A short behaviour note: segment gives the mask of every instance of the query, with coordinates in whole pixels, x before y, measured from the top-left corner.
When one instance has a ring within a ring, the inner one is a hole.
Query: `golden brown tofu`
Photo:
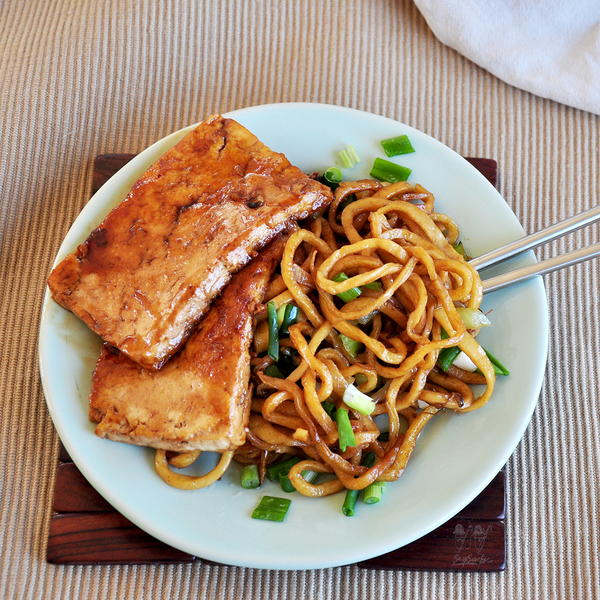
[[[90,419],[97,423],[96,432],[98,436],[139,445],[178,451],[198,449],[216,451],[234,449],[244,443],[249,411],[248,391],[250,364],[249,348],[253,333],[253,314],[262,300],[270,276],[283,248],[282,242],[277,240],[234,277],[216,301],[182,350],[159,371],[146,370],[119,352],[104,347],[95,369],[90,397]]]
[[[51,273],[48,283],[54,299],[79,317],[107,342],[146,368],[160,368],[183,344],[214,298],[241,267],[248,263],[258,250],[295,221],[306,217],[331,202],[331,191],[292,166],[283,154],[273,152],[237,122],[215,115],[200,125],[170,150],[137,181],[126,199],[112,211],[76,252],[66,257]]]

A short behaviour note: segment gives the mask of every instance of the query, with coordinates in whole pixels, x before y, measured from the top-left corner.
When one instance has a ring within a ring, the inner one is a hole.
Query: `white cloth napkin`
[[[414,0],[436,36],[444,43],[506,82],[540,96],[600,115],[600,0]]]

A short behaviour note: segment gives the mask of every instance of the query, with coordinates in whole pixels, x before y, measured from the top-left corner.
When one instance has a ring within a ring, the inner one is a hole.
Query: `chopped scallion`
[[[345,497],[344,502],[342,506],[342,513],[347,517],[354,516],[356,504],[358,499],[359,494],[359,490],[347,489]]]
[[[466,253],[462,241],[459,241],[453,246],[456,251],[464,257],[466,257]]]
[[[355,512],[355,508],[359,494],[359,490],[347,489],[344,501],[342,508],[342,513],[346,516],[353,516]],[[374,453],[370,452],[363,457],[361,463],[362,465],[370,468],[375,462],[376,457]]]
[[[360,287],[363,289],[367,289],[371,290],[380,291],[383,289],[382,283],[378,281],[374,281],[369,283],[362,286]]]
[[[333,419],[335,418],[335,414],[336,408],[335,404],[327,400],[321,403],[322,407],[329,416]]]
[[[279,472],[279,482],[282,490],[288,493],[296,492],[296,490],[289,477],[289,468]],[[314,482],[318,475],[318,473],[314,471],[308,470],[303,470],[300,475],[309,483]]]
[[[438,356],[438,365],[445,373],[450,368],[460,353],[460,348],[456,347],[443,348],[440,352]],[[449,335],[442,327],[440,334],[441,339],[448,339]]]
[[[457,307],[457,311],[467,329],[479,329],[482,327],[491,325],[491,322],[484,313],[477,309],[462,307]]]
[[[390,157],[396,156],[402,154],[412,153],[415,151],[407,135],[401,135],[396,137],[385,139],[380,142],[386,155]]]
[[[358,164],[361,160],[357,152],[353,146],[350,144],[347,148],[348,154],[349,152],[350,158],[355,162],[353,163]]]
[[[484,348],[484,350],[494,368],[495,373],[499,375],[508,376],[510,372],[497,358]]]
[[[440,351],[438,358],[438,365],[445,373],[452,366],[461,353],[461,349],[457,346],[455,347],[445,348]],[[493,367],[496,375],[508,376],[510,372],[496,357],[487,350],[483,348]],[[448,335],[442,328],[441,333],[441,339],[448,339]],[[474,371],[481,374],[481,372],[478,368]]]
[[[353,146],[349,145],[348,147],[343,150],[339,152],[339,156],[341,164],[343,168],[350,168],[354,166],[360,162],[360,158],[357,153]]]
[[[285,335],[289,335],[288,327],[296,323],[298,316],[299,312],[299,308],[295,305],[289,302],[285,307],[284,314],[282,322],[280,326],[280,336]]]
[[[338,429],[339,439],[338,443],[341,451],[345,452],[347,448],[356,446],[356,441],[349,418],[347,409],[339,407],[336,412],[336,420]]]
[[[291,493],[296,491],[288,476],[289,472],[289,468],[285,470],[280,472],[279,475],[279,481],[281,489],[285,492]]]
[[[452,364],[456,367],[468,372],[474,372],[477,368],[477,367],[470,358],[467,354],[461,351]]]
[[[399,182],[407,180],[413,170],[381,158],[376,158],[370,173],[370,176],[381,181],[392,183]]]
[[[453,346],[455,347],[443,348],[440,352],[438,358],[438,366],[445,372],[447,372],[457,358],[461,351],[458,346]]]
[[[282,304],[277,310],[277,322],[279,327],[281,327],[284,317],[287,306],[287,304]]]
[[[269,330],[269,334],[268,355],[276,362],[279,358],[279,336],[278,332],[279,326],[277,316],[277,312],[274,301],[267,302],[267,318]]]
[[[303,470],[301,473],[302,478],[309,483],[311,483],[315,482],[318,477],[319,473],[315,471],[309,470]]]
[[[251,514],[252,518],[257,519],[279,522],[283,521],[289,509],[291,502],[289,499],[269,496],[263,496],[260,502]]]
[[[362,497],[362,501],[367,504],[373,504],[379,502],[381,499],[383,491],[385,487],[385,482],[381,481],[375,481],[364,489]]]
[[[339,334],[340,340],[344,348],[349,355],[354,358],[361,352],[363,348],[363,344],[346,336],[343,334]]]
[[[260,486],[260,479],[258,471],[257,465],[253,464],[249,464],[244,466],[241,471],[241,486],[246,489],[254,489]]]
[[[343,179],[343,175],[341,170],[337,167],[334,166],[329,168],[324,172],[323,176],[327,183],[337,186]]]
[[[337,296],[342,300],[347,303],[357,298],[362,293],[361,289],[357,287],[353,287],[343,292],[338,293]],[[336,275],[332,280],[336,282],[341,282],[345,281],[350,278],[344,273],[342,272]]]
[[[357,389],[354,385],[351,384],[347,386],[343,396],[343,400],[346,405],[363,415],[370,415],[375,409],[376,405],[370,397]]]
[[[288,459],[277,463],[269,465],[266,470],[266,474],[268,478],[272,481],[279,481],[279,476],[281,472],[289,473],[289,469],[301,460],[297,457],[292,457]]]
[[[284,375],[276,364],[272,364],[265,368],[264,373],[269,376],[272,377],[284,379],[285,377]]]

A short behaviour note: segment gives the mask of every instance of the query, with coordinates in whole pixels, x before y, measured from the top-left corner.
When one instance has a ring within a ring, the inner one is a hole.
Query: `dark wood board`
[[[475,520],[454,518],[418,540],[392,552],[358,563],[359,567],[382,569],[438,570],[485,571],[496,571],[503,570],[505,565],[505,525],[503,520]]]
[[[118,564],[180,562],[192,562],[194,557],[171,547],[157,540],[140,529],[114,510],[110,512],[96,513],[56,514],[51,520],[47,552],[47,561],[56,564],[98,564],[103,563]]]
[[[53,501],[53,512],[48,539],[47,560],[55,564],[130,564],[192,562],[200,559],[165,545],[139,529],[112,508],[84,479],[61,444]],[[360,567],[374,569],[443,570],[458,571],[502,571],[505,566],[505,472],[500,472],[476,499],[446,523],[415,542],[381,556],[358,563]],[[92,190],[94,194],[112,175],[133,158],[135,154],[104,154],[96,157],[94,163]],[[495,160],[466,157],[468,161],[479,170],[492,184],[496,184],[497,166]]]

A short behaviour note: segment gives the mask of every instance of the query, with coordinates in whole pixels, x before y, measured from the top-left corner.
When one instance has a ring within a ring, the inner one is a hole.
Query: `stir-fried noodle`
[[[269,336],[265,311],[257,316],[252,363],[251,410],[246,443],[233,456],[237,462],[258,464],[263,478],[267,465],[287,454],[302,458],[288,473],[293,487],[305,496],[324,496],[346,489],[363,489],[375,481],[393,481],[401,475],[427,422],[444,408],[463,413],[484,406],[494,390],[494,367],[460,315],[460,308],[478,309],[483,295],[479,275],[453,246],[458,241],[459,230],[448,216],[434,212],[434,197],[421,186],[405,182],[387,185],[371,180],[341,183],[329,211],[290,235],[279,268],[268,287],[265,302],[272,301],[276,308],[291,303],[300,308],[300,318],[278,342],[286,372],[275,378],[264,373],[274,362],[266,353]],[[349,383],[375,401],[375,408],[369,415],[348,409],[356,445],[340,450],[338,428],[332,408],[344,407],[343,398]],[[226,452],[214,471],[197,478],[171,472],[164,451],[157,451],[156,470],[169,484],[189,489],[205,487],[223,475],[232,455]],[[452,366],[446,373],[437,364],[440,350],[458,346],[479,369],[471,373]],[[172,466],[185,466],[198,457],[196,452],[170,456]],[[302,476],[304,471],[331,474],[319,482],[309,482]],[[345,302],[337,295],[358,289],[360,294]],[[482,394],[476,396],[469,384],[485,384]],[[375,455],[373,466],[363,464],[367,452]]]

